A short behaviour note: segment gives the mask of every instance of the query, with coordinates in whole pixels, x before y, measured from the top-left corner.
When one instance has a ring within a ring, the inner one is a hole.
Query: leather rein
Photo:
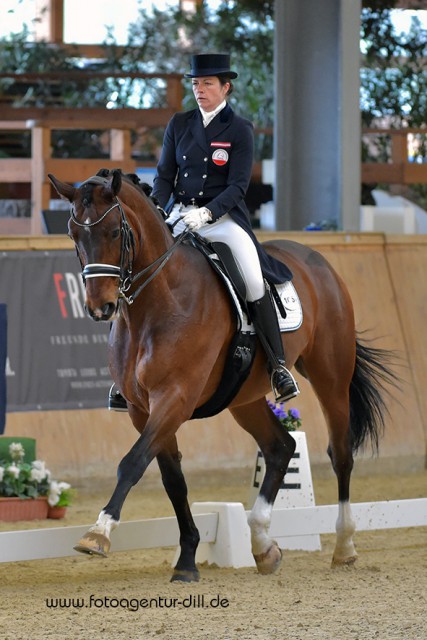
[[[174,244],[165,252],[146,267],[137,273],[133,275],[133,267],[135,247],[134,233],[128,222],[122,204],[116,196],[116,202],[102,214],[100,218],[93,222],[82,223],[76,219],[74,206],[71,207],[70,216],[73,222],[79,227],[88,228],[100,224],[112,210],[118,207],[121,218],[121,237],[120,266],[113,265],[106,263],[90,263],[85,266],[81,263],[82,267],[82,278],[85,285],[88,278],[103,277],[114,277],[119,278],[119,298],[124,300],[130,306],[142,291],[160,272],[181,243],[192,233],[185,231],[178,236]],[[150,272],[155,267],[155,271],[131,294],[126,295],[132,285]],[[95,183],[101,183],[102,178]],[[95,182],[92,177],[91,182]]]

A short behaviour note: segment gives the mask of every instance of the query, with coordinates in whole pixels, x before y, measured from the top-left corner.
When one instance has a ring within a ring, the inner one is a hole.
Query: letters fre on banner
[[[105,407],[108,390],[111,383],[107,362],[107,351],[109,328],[108,323],[96,323],[89,319],[84,310],[84,287],[81,279],[79,263],[73,251],[12,251],[0,253],[0,300],[6,303],[9,319],[6,370],[7,390],[7,411],[49,410]]]

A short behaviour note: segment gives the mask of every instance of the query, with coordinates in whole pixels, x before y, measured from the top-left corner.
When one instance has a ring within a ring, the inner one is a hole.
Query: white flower
[[[45,462],[40,460],[36,460],[32,462],[32,468],[30,476],[31,480],[35,480],[37,482],[42,482],[46,478],[50,478],[50,470],[46,469]]]
[[[4,475],[4,471],[5,471],[4,467],[0,466],[0,483],[3,479]]]
[[[65,482],[58,482],[53,480],[50,484],[48,496],[48,504],[51,506],[55,506],[59,501],[62,492],[67,490],[71,488],[71,485]]]
[[[20,474],[20,470],[19,467],[14,464],[11,464],[7,469],[8,473],[18,479]]]
[[[60,482],[59,481],[58,486],[62,494],[62,491],[66,491],[70,489],[71,487],[71,485],[69,483],[65,482]]]
[[[59,498],[61,493],[61,490],[57,481],[52,481],[50,484],[48,496],[48,503],[50,506],[54,506],[59,502]]]
[[[9,452],[11,457],[13,461],[20,462],[23,460],[25,453],[24,449],[21,443],[11,443],[9,446]]]
[[[34,468],[31,471],[30,475],[30,479],[39,483],[43,481],[45,479],[46,475],[44,471]]]

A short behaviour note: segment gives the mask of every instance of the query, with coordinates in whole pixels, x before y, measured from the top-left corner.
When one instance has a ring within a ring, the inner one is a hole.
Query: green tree
[[[401,33],[396,30],[392,20],[390,4],[382,0],[370,1],[368,6],[363,8],[361,19],[361,46],[364,56],[361,72],[361,110],[362,124],[367,127],[403,128],[407,127],[420,128],[427,126],[427,31],[416,17],[412,18],[411,27],[409,33]],[[374,141],[370,135],[369,140],[362,140],[362,159],[389,162],[391,149],[389,136],[378,136]],[[427,185],[419,184],[407,189],[405,195],[415,200],[423,207],[427,209]],[[415,141],[414,152],[414,161],[425,161],[427,157],[427,134],[418,134]]]

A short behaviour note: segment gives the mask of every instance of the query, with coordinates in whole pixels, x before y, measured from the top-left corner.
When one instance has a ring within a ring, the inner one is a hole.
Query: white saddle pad
[[[286,312],[286,318],[283,318],[275,303],[275,305],[280,329],[281,332],[293,331],[297,329],[301,326],[303,319],[303,313],[300,300],[293,283],[290,281],[280,285],[276,285],[276,288]],[[246,315],[243,314],[244,321],[242,331],[248,331],[251,333],[255,333],[253,324],[248,324]]]
[[[293,331],[297,329],[301,326],[303,319],[303,313],[300,300],[293,283],[289,281],[283,284],[276,285],[276,288],[286,312],[286,318],[283,318],[275,302],[276,311],[278,318],[280,330],[282,332]],[[239,317],[241,325],[241,331],[255,334],[254,324],[249,324],[247,316],[243,311],[233,287],[228,277],[221,270],[221,274],[228,289],[234,301]],[[213,261],[217,261],[216,253],[208,257]]]

